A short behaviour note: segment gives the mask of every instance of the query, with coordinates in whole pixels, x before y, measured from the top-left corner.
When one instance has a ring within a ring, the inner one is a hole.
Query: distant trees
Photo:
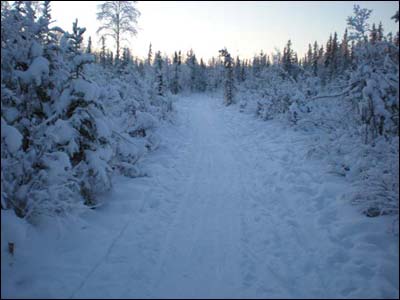
[[[116,45],[116,52],[115,57],[116,61],[119,61],[120,57],[121,42],[124,35],[128,34],[132,35],[136,35],[137,31],[136,26],[137,20],[140,15],[139,11],[135,8],[135,1],[106,1],[99,5],[98,8],[97,18],[103,25],[98,28],[97,32],[101,33],[105,36],[109,36],[115,41]]]

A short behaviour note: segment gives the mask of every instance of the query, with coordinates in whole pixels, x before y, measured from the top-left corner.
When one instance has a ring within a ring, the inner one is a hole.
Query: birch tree
[[[98,6],[97,20],[98,20],[103,24],[98,28],[97,32],[105,36],[109,36],[115,41],[116,47],[116,53],[115,60],[118,62],[120,55],[121,42],[125,35],[136,35],[137,33],[136,24],[137,26],[137,20],[140,15],[140,13],[135,6],[135,1],[106,1]]]

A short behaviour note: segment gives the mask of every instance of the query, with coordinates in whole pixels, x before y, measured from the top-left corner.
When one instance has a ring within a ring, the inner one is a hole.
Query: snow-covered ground
[[[399,298],[399,251],[398,236],[391,232],[393,217],[368,218],[361,214],[341,196],[352,189],[344,178],[330,173],[324,162],[307,159],[310,137],[283,125],[278,121],[262,122],[249,115],[238,113],[236,107],[223,107],[221,99],[200,95],[180,98],[176,105],[177,123],[158,129],[162,138],[161,147],[139,163],[148,176],[134,179],[115,178],[113,191],[105,196],[107,205],[88,212],[82,218],[65,221],[55,227],[54,223],[42,224],[37,230],[22,223],[16,225],[10,212],[2,211],[2,239],[1,298],[41,297],[84,298],[308,298]],[[11,235],[16,239],[15,256],[11,258],[5,251]],[[12,222],[13,228],[6,227]]]

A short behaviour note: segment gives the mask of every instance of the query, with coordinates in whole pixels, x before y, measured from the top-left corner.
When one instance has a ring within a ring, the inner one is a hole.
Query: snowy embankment
[[[329,173],[325,162],[307,159],[310,137],[304,133],[296,132],[276,121],[263,122],[245,114],[238,114],[235,107],[222,107],[221,100],[202,95],[183,98],[176,104],[178,112],[176,124],[158,130],[163,139],[158,150],[138,162],[149,176],[133,179],[115,178],[114,190],[105,196],[109,199],[103,207],[88,211],[82,219],[63,221],[58,227],[51,223],[34,229],[20,221],[18,226],[10,211],[2,211],[2,298],[32,297],[105,298],[191,298],[195,297],[232,298],[395,298],[399,296],[399,273],[398,236],[392,233],[393,216],[367,218],[350,205],[343,195],[351,192],[352,188],[342,177]],[[15,254],[12,258],[6,253],[7,243],[11,237],[15,238]]]

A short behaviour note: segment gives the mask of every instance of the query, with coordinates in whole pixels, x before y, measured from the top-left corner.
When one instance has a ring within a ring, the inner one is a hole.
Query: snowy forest
[[[123,38],[137,35],[141,14],[135,1],[101,1],[95,14],[99,23],[98,37],[87,37],[81,20],[76,19],[68,29],[54,26],[51,1],[1,1],[1,298],[161,298],[170,297],[199,298],[310,298],[399,298],[399,258],[398,254],[399,200],[399,32],[386,32],[382,24],[369,23],[372,10],[355,5],[352,14],[343,22],[344,36],[332,32],[323,44],[310,40],[305,56],[299,56],[289,38],[284,48],[271,53],[261,51],[251,59],[234,55],[224,46],[208,61],[196,55],[196,49],[178,49],[173,53],[165,53],[149,45],[147,57],[138,57]],[[400,13],[396,10],[390,21],[398,24]]]

